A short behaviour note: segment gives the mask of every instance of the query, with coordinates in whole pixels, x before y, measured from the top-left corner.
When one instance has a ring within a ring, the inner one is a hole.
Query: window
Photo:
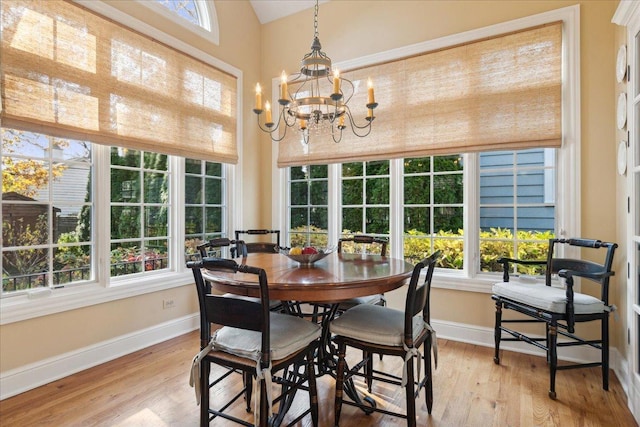
[[[111,231],[110,238],[111,264],[111,277],[164,269],[169,267],[169,252],[168,216],[171,209],[169,189],[170,175],[167,155],[113,147],[110,151],[111,207]]]
[[[463,224],[464,205],[463,194],[463,164],[461,156],[437,156],[403,160],[403,174],[404,220],[403,228],[404,242],[404,258],[411,262],[418,262],[435,250],[440,249],[447,254],[440,263],[441,267],[456,269],[462,269],[464,241]]]
[[[509,151],[447,156],[435,156],[394,161],[380,161],[321,166],[315,168],[337,169],[341,185],[341,196],[329,196],[328,206],[340,203],[341,209],[336,222],[342,224],[340,235],[363,233],[390,237],[391,242],[401,241],[402,252],[389,248],[393,255],[414,263],[436,250],[444,251],[439,267],[459,276],[475,277],[483,273],[501,272],[501,266],[494,262],[499,257],[526,253],[534,259],[544,258],[548,239],[555,235],[556,213],[555,204],[548,200],[549,192],[546,186],[550,185],[555,199],[555,162],[548,163],[548,149]],[[311,200],[319,198],[306,179],[301,187],[296,187],[300,183],[290,182],[290,199]],[[395,211],[395,218],[390,207],[391,188],[402,188],[402,208]],[[313,228],[316,233],[334,235],[333,231],[305,223],[311,216],[299,215],[296,224],[301,229]],[[465,171],[466,162],[481,164],[476,173]],[[480,199],[479,210],[471,208],[473,199]],[[478,224],[478,229],[473,233],[465,224]],[[465,248],[470,248],[470,252],[480,256],[465,257]],[[389,164],[395,163],[401,165],[392,172]],[[300,188],[304,189],[304,198],[300,197]],[[324,197],[325,183],[321,191]],[[535,270],[526,270],[530,275]]]
[[[228,174],[232,167],[224,164],[197,160],[64,139],[6,128],[2,128],[2,211],[3,225],[2,267],[3,275],[2,297],[17,296],[38,288],[54,289],[99,283],[104,287],[136,284],[142,276],[151,275],[157,281],[157,271],[178,273],[183,270],[184,256],[195,252],[195,247],[204,240],[228,234],[227,212]],[[110,259],[107,270],[102,273],[96,259]],[[185,203],[173,203],[175,193],[181,194]],[[107,171],[103,180],[95,172],[100,170]],[[173,177],[184,169],[181,180]],[[101,230],[102,219],[107,225],[105,232]],[[172,229],[185,237],[178,242],[178,235]]]
[[[341,165],[342,188],[341,199],[342,214],[341,218],[342,222],[341,235],[365,234],[379,236],[389,236],[389,225],[390,212],[389,161],[373,161],[369,162],[346,163]]]
[[[41,287],[57,287],[85,282],[94,278],[94,273],[91,267],[93,258],[92,217],[93,202],[91,189],[92,169],[91,145],[85,142],[61,139],[34,133],[2,128],[2,207],[2,270],[3,274],[2,295],[14,293]]]
[[[326,246],[328,242],[328,166],[323,165],[306,166],[289,168],[289,179],[288,183],[290,204],[288,209],[289,215],[289,238],[290,246]]]
[[[196,25],[201,25],[200,20],[200,16],[196,2],[197,1],[191,0],[155,0],[159,3],[170,10],[177,15],[186,20]]]
[[[522,259],[545,259],[549,239],[555,236],[555,163],[554,159],[555,149],[533,149],[511,152],[493,152],[480,154],[480,245],[481,271],[502,271],[502,265],[495,262],[499,256],[516,257]],[[521,273],[536,274],[541,272],[541,267],[520,267]]]
[[[190,255],[197,254],[197,247],[200,243],[215,238],[228,236],[225,225],[226,209],[226,172],[223,164],[190,159],[186,159],[186,173],[184,183],[185,225],[185,255],[188,259]]]

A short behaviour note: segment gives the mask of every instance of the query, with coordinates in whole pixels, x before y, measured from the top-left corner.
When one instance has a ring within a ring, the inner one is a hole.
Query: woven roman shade
[[[310,164],[321,164],[462,153],[492,150],[510,150],[537,147],[560,147],[562,140],[561,105],[562,87],[562,22],[550,24],[498,36],[344,73],[344,77],[354,81],[356,93],[349,104],[355,116],[361,110],[360,122],[364,121],[368,76],[374,81],[377,107],[371,134],[364,138],[355,137],[347,127],[340,143],[334,143],[330,135],[311,135],[308,147],[302,143],[298,131],[290,129],[285,139],[279,143],[278,167]]]
[[[2,0],[1,78],[2,126],[69,138],[187,157],[231,163],[237,163],[237,78],[214,67],[69,2],[54,0]]]

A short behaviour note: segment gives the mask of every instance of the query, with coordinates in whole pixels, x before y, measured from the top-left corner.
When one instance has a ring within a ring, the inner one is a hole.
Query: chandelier
[[[268,101],[262,107],[262,92],[259,82],[256,86],[256,96],[254,112],[257,116],[259,129],[270,134],[274,143],[284,139],[288,128],[297,128],[301,133],[304,143],[308,144],[311,133],[317,134],[330,133],[335,143],[341,142],[343,131],[348,125],[357,137],[366,137],[370,132],[374,118],[373,111],[378,105],[375,101],[373,85],[369,78],[366,108],[367,112],[364,123],[358,124],[354,119],[348,104],[355,92],[355,85],[349,80],[341,77],[337,69],[332,70],[331,59],[322,51],[318,35],[318,0],[316,0],[314,16],[314,37],[310,51],[302,59],[300,72],[289,76],[283,71],[279,88],[279,112],[274,123],[272,108]],[[265,112],[263,123],[260,117]],[[291,93],[290,88],[296,89]]]

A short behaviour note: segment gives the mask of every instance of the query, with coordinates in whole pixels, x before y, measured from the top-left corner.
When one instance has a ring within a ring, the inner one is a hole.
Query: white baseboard
[[[7,398],[70,375],[175,337],[199,328],[199,314],[190,315],[157,325],[90,346],[23,366],[0,374],[0,400]]]

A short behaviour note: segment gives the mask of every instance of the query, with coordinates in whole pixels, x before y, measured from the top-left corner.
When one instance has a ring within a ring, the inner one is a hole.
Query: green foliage
[[[518,231],[516,239],[509,229],[493,228],[480,232],[480,270],[486,272],[502,272],[502,265],[496,262],[501,257],[507,257],[525,260],[545,260],[548,246],[548,239],[555,237],[552,231]],[[443,254],[438,266],[453,269],[463,269],[463,230],[459,229],[456,233],[448,231],[440,231],[431,236],[416,230],[409,230],[404,239],[404,253],[406,261],[417,262],[434,251],[441,250]],[[537,275],[542,274],[543,270],[541,266],[519,266],[516,271],[521,274]],[[514,242],[517,247],[517,253],[515,253]]]

